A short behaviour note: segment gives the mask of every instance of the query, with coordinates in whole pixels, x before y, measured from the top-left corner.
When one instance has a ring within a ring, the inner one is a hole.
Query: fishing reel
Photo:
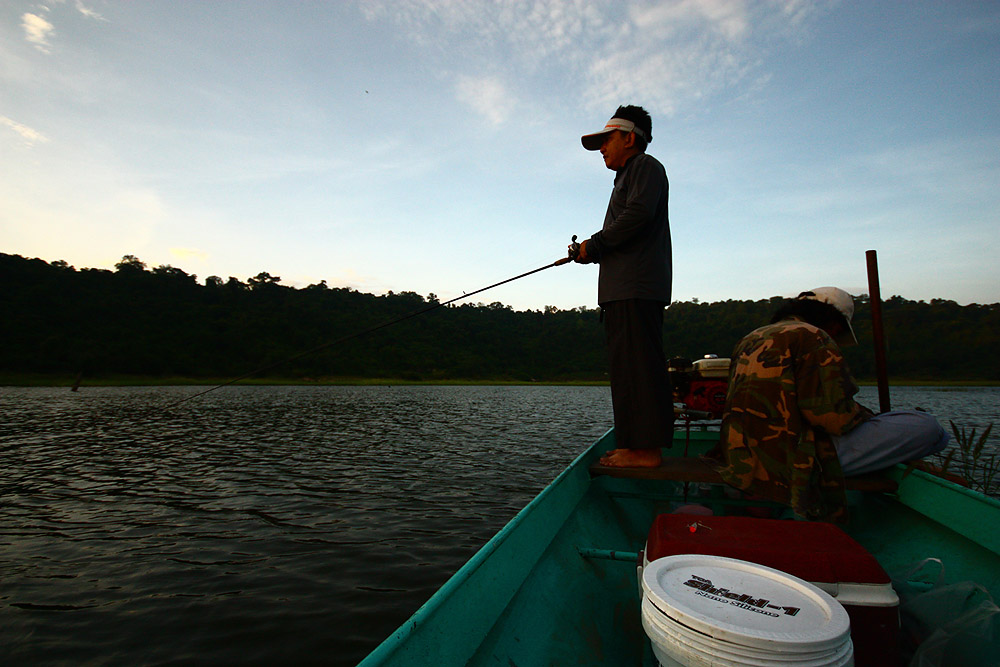
[[[574,234],[571,239],[571,243],[568,247],[568,256],[570,260],[576,260],[579,255],[580,251],[580,245],[577,241],[577,235]]]

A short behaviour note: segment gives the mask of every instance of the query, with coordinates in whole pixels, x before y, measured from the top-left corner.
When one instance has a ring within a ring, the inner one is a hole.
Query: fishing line
[[[367,329],[352,333],[297,353],[290,357],[266,365],[232,379],[224,383],[199,392],[166,406],[163,410],[168,410],[188,401],[274,368],[328,348],[391,326],[437,309],[458,301],[556,266],[562,265],[572,260],[569,256],[546,265],[468,293],[463,294],[446,301],[433,304],[405,315],[382,323]]]

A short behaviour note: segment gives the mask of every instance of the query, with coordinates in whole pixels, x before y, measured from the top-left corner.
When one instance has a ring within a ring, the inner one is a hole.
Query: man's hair
[[[640,136],[639,133],[635,133],[635,145],[640,151],[644,152],[648,144],[652,139],[651,124],[651,118],[648,112],[639,106],[629,105],[624,106],[620,106],[615,113],[614,117],[632,121],[640,129],[645,133],[647,138]]]
[[[825,329],[828,324],[836,322],[847,328],[848,324],[845,316],[833,306],[813,299],[791,299],[780,306],[771,319],[771,323],[775,323],[793,316],[821,329]]]

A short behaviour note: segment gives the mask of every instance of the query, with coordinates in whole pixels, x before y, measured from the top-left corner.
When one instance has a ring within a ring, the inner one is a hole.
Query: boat
[[[644,626],[644,571],[653,569],[645,554],[653,526],[662,517],[675,517],[693,532],[712,530],[712,521],[732,520],[757,531],[758,521],[779,521],[793,531],[813,523],[756,515],[780,511],[732,493],[700,458],[718,441],[718,430],[690,422],[677,430],[660,469],[602,469],[598,459],[615,445],[613,428],[584,451],[401,626],[360,663],[361,667],[479,665],[657,665],[659,658]],[[946,478],[911,466],[900,465],[876,475],[848,481],[849,519],[841,531],[873,558],[891,580],[892,586],[874,611],[890,617],[893,634],[878,641],[892,653],[901,639],[897,663],[934,640],[939,651],[965,650],[965,657],[951,655],[949,664],[997,664],[1000,629],[1000,616],[988,600],[1000,597],[1000,502]],[[891,664],[862,655],[856,634],[866,629],[851,616],[855,653],[833,664]],[[906,610],[922,608],[938,611],[940,619],[916,618],[924,636],[916,636]],[[977,595],[984,599],[979,615],[955,628],[958,617]],[[693,661],[687,664],[729,664]],[[956,633],[961,641],[947,641]]]
[[[848,519],[844,525],[796,520],[788,508],[755,499],[727,486],[705,456],[718,444],[728,382],[729,360],[709,355],[701,360],[672,359],[668,364],[677,403],[674,438],[658,468],[608,468],[598,462],[615,444],[614,429],[609,429],[488,542],[419,609],[360,663],[360,667],[592,665],[664,666],[685,665],[851,665],[865,666],[1000,665],[1000,542],[1000,501],[969,488],[965,480],[918,461],[846,480]],[[880,413],[890,409],[876,252],[866,251]]]

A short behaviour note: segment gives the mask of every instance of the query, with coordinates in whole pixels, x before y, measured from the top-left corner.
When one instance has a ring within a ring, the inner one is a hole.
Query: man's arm
[[[799,352],[796,362],[796,388],[799,408],[806,421],[832,435],[842,435],[871,417],[871,412],[856,402],[853,397],[859,389],[849,371],[842,353],[834,341],[821,332],[814,344]]]

